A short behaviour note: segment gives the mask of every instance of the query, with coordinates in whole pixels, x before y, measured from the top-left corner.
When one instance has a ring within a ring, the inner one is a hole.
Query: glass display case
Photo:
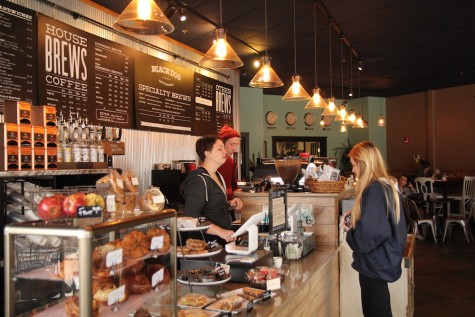
[[[4,229],[5,245],[5,316],[73,316],[81,317],[104,316],[133,316],[138,309],[147,310],[154,316],[176,316],[176,212],[170,209],[160,213],[148,214],[86,226],[75,226],[69,222],[36,222],[8,225]]]

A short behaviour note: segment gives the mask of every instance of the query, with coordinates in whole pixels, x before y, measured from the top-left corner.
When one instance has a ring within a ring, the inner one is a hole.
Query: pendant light
[[[313,90],[313,95],[305,107],[305,109],[314,109],[325,108],[328,106],[324,99],[321,97],[320,92],[320,88],[318,87],[317,74],[317,40],[316,33],[317,35],[316,16],[316,4],[315,0],[313,5],[314,25],[314,53],[315,51],[314,59],[315,83],[315,87]]]
[[[262,66],[253,78],[249,84],[249,86],[259,88],[272,88],[284,86],[282,81],[272,68],[270,64],[271,58],[267,52],[268,41],[267,40],[267,0],[264,1],[265,7],[265,36],[266,48],[264,57],[262,59]]]
[[[292,82],[293,82],[291,86],[281,100],[286,101],[299,101],[306,100],[310,99],[310,96],[300,84],[300,77],[297,73],[296,68],[296,25],[295,0],[293,0],[293,16],[294,38],[294,74],[292,77]]]
[[[353,67],[352,58],[353,55],[350,48],[350,51],[350,93],[349,95],[352,101],[353,95],[353,80],[352,71]],[[349,109],[347,121],[350,124],[354,124],[356,117],[354,110],[351,106],[349,106],[350,110]]]
[[[220,0],[220,27],[214,30],[216,39],[212,46],[203,57],[200,62],[200,66],[205,67],[217,69],[222,69],[237,68],[243,65],[242,61],[229,44],[226,40],[226,30],[222,26],[222,0]]]
[[[174,29],[173,25],[155,2],[154,0],[133,0],[119,16],[113,27],[118,30],[123,32],[144,35],[159,35],[171,33]]]
[[[385,121],[383,116],[382,113],[381,99],[381,97],[379,101],[380,105],[380,115],[378,120],[377,123],[378,126],[383,127],[385,125]]]
[[[330,55],[329,53],[330,68],[329,66],[330,72],[330,95],[331,95],[328,100],[328,105],[325,109],[322,115],[325,116],[337,116],[338,114],[338,109],[335,104],[335,99],[333,96],[332,87],[333,89],[332,80],[333,82],[332,67],[332,32],[331,23],[329,23],[329,49]]]
[[[359,71],[358,74],[358,98],[359,98],[361,102],[361,106],[362,114],[357,114],[357,117],[354,124],[353,124],[352,128],[368,128],[368,126],[366,122],[364,121],[364,117],[363,115],[364,111],[363,107],[364,108],[363,102],[361,98],[360,91],[360,82]]]
[[[346,109],[345,101],[343,101],[344,95],[344,83],[343,76],[344,78],[343,63],[343,53],[342,51],[343,47],[342,42],[343,44],[343,37],[341,34],[340,39],[340,54],[341,74],[341,94],[342,102],[339,107],[339,109],[338,114],[334,121],[341,121],[342,123],[342,130],[343,128],[343,123],[347,120],[348,116]],[[340,131],[342,132],[346,132],[346,124],[344,129],[345,131]]]

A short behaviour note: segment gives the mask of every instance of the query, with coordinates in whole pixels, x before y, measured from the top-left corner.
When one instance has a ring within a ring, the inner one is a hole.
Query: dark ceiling
[[[295,0],[296,15],[296,68],[294,60],[293,0],[267,0],[267,20],[268,53],[272,58],[272,66],[285,84],[282,88],[264,89],[266,94],[284,94],[289,87],[295,69],[302,78],[302,84],[310,94],[315,85],[315,35],[317,39],[317,79],[325,97],[334,96],[341,99],[349,99],[348,92],[353,86],[354,96],[381,96],[386,97],[475,83],[475,1],[471,0],[316,0],[317,33],[314,32],[314,0]],[[222,1],[222,24],[228,31],[228,41],[244,62],[244,66],[240,68],[241,86],[247,86],[257,70],[252,66],[252,62],[259,54],[263,55],[266,49],[264,16],[264,0],[246,0],[232,1]],[[205,53],[212,44],[214,27],[209,21],[219,26],[220,18],[220,0],[188,0],[176,1],[156,0],[162,10],[168,11],[175,6],[187,8],[188,18],[184,23],[179,20],[179,8],[170,18],[176,29],[167,36]],[[129,4],[131,0],[94,0],[99,4],[119,14]],[[358,59],[363,61],[363,71],[357,71]]]

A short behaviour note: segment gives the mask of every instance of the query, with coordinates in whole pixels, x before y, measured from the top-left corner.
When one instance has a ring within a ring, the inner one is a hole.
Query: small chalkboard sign
[[[81,219],[82,218],[101,218],[102,216],[102,210],[101,206],[79,206],[77,210],[77,218]]]

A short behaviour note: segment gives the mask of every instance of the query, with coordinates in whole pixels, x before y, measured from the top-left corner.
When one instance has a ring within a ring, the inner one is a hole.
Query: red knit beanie
[[[224,125],[221,129],[219,135],[219,137],[224,141],[222,142],[226,142],[226,140],[235,137],[241,137],[239,133],[240,132],[238,132],[229,126],[228,125]]]

